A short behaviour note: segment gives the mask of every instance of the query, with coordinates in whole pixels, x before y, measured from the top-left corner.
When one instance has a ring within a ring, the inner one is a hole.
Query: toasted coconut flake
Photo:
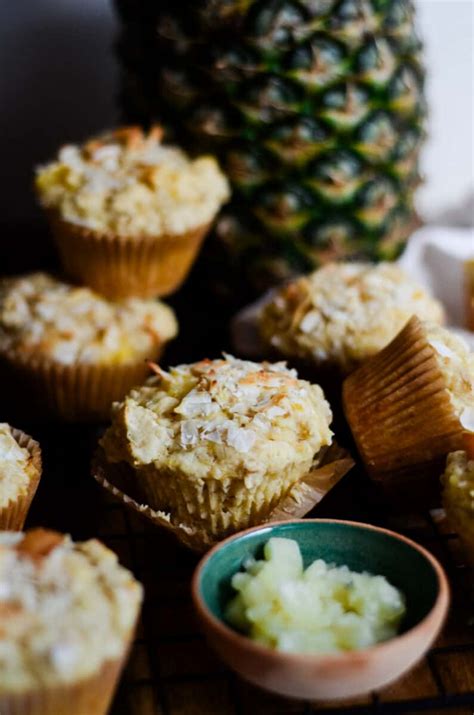
[[[191,419],[181,423],[181,442],[182,446],[194,446],[198,441],[199,436],[199,432],[197,427],[195,423]]]
[[[146,360],[147,365],[154,374],[163,379],[169,379],[170,375],[164,370],[156,363],[150,360]]]
[[[239,428],[232,424],[230,425],[227,431],[227,444],[235,449],[239,452],[246,453],[252,448],[257,438],[256,433],[250,429]]]

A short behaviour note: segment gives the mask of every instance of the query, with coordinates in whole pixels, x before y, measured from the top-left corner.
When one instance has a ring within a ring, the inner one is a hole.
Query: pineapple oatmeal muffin
[[[161,370],[142,387],[131,391],[125,400],[116,406],[111,425],[101,441],[105,464],[124,463],[130,465],[148,503],[152,508],[171,514],[172,521],[204,529],[215,538],[262,521],[289,490],[308,472],[321,449],[331,443],[331,411],[320,387],[299,379],[295,371],[287,369],[284,363],[257,363],[235,359],[226,355],[224,359],[208,360],[176,367],[167,372]]]
[[[25,533],[0,532],[0,708],[0,712],[30,715],[105,715],[109,705],[133,635],[142,599],[142,588],[129,571],[119,565],[115,554],[96,540],[74,544],[69,537],[49,530],[35,529]]]
[[[19,430],[13,429],[6,423],[0,423],[0,530],[21,530],[39,482],[41,474],[41,451],[38,443]]]
[[[436,325],[425,323],[424,327],[430,346],[435,349],[438,365],[442,372],[452,407],[463,429],[468,433],[474,433],[474,354],[463,339]]]
[[[114,304],[87,288],[69,285],[43,272],[16,278],[7,278],[0,281],[0,349],[8,351],[12,350],[31,355],[41,354],[48,358],[63,364],[86,363],[117,364],[140,358],[144,355],[155,356],[156,347],[175,337],[177,332],[177,323],[172,309],[159,301],[148,301],[131,298]]]
[[[0,280],[0,365],[12,379],[17,371],[21,380],[13,382],[14,387],[20,387],[24,379],[35,384],[35,394],[39,391],[42,401],[59,411],[74,415],[77,409],[108,415],[108,409],[113,400],[121,398],[133,385],[142,381],[148,373],[145,359],[155,359],[160,355],[165,343],[176,335],[177,325],[173,311],[161,302],[138,299],[129,299],[115,303],[110,302],[87,288],[66,284],[44,273],[36,273],[24,276]]]
[[[91,139],[81,146],[67,145],[60,149],[56,160],[36,170],[36,187],[41,204],[49,215],[65,269],[71,277],[115,299],[132,295],[148,297],[170,294],[182,283],[196,255],[203,238],[221,206],[229,197],[229,185],[213,157],[203,156],[191,160],[180,148],[162,144],[163,129],[155,125],[147,134],[138,127],[125,127]]]
[[[318,366],[335,366],[342,374],[347,374],[369,356],[377,353],[391,341],[413,314],[436,323],[443,323],[443,310],[441,305],[394,264],[382,263],[375,266],[362,263],[331,263],[308,275],[299,278],[283,286],[265,306],[260,316],[260,332],[267,346],[289,358],[298,358]]]
[[[413,317],[395,339],[377,355],[371,358],[345,380],[343,388],[344,409],[358,447],[371,475],[386,486],[392,487],[402,499],[413,499],[418,487],[423,497],[421,486],[436,488],[438,484],[436,477],[449,452],[461,449],[465,433],[474,434],[474,355],[463,340],[438,325],[421,321]],[[426,506],[429,500],[426,492],[423,498]]]
[[[453,528],[458,534],[464,547],[465,556],[470,566],[474,566],[474,439],[474,426],[471,435],[471,444],[466,445],[467,449],[453,452],[448,455],[445,470],[441,479],[443,491],[443,505],[449,520]]]

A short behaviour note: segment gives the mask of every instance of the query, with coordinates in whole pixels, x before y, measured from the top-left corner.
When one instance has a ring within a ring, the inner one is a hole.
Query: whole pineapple
[[[418,155],[424,136],[423,70],[420,63],[420,43],[414,31],[414,9],[410,0],[167,0],[116,0],[124,24],[118,46],[122,64],[122,92],[126,119],[146,123],[156,119],[164,121],[173,136],[191,151],[216,153],[233,184],[233,198],[221,216],[204,260],[218,262],[223,284],[233,291],[238,281],[240,296],[245,281],[255,289],[310,268],[329,259],[367,257],[374,260],[397,257],[414,225],[413,194],[419,181]]]

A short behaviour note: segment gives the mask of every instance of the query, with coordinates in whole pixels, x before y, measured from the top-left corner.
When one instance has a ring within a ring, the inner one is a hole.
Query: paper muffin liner
[[[226,519],[221,516],[223,503],[219,499],[218,490],[209,492],[209,496],[194,504],[194,509],[201,509],[199,521],[193,517],[193,504],[187,502],[187,509],[178,516],[177,510],[164,510],[154,509],[146,500],[144,485],[140,483],[134,470],[125,463],[108,463],[102,448],[97,449],[92,466],[92,474],[96,481],[109,493],[128,508],[140,514],[156,526],[164,528],[171,533],[183,544],[195,551],[200,552],[206,551],[225,536],[250,526],[268,522],[302,517],[321,501],[330,490],[352,467],[354,463],[349,453],[334,443],[328,448],[323,449],[316,455],[311,469],[282,494],[267,504],[266,509],[254,507],[246,513],[243,505],[248,502],[243,498],[234,515]],[[195,495],[184,493],[182,499],[183,501]]]
[[[146,358],[158,360],[164,345],[157,345],[154,349],[137,357],[135,361],[113,364],[80,363],[71,365],[65,365],[45,357],[22,355],[20,351],[9,351],[0,355],[0,379],[4,388],[3,398],[6,402],[10,414],[33,421],[40,419],[58,419],[71,422],[90,422],[108,420],[112,402],[122,399],[132,387],[142,383],[150,373]]]
[[[2,687],[0,683],[0,715],[107,715],[124,664],[128,653],[128,646],[125,653],[121,658],[107,661],[96,674],[82,680],[68,684],[46,687],[24,693],[12,694],[2,693]]]
[[[215,538],[261,522],[298,480],[301,475],[301,470],[283,470],[277,474],[266,475],[260,479],[258,483],[246,484],[246,480],[237,478],[221,480],[209,479],[202,480],[190,479],[187,475],[171,470],[157,470],[151,466],[137,474],[144,496],[152,508],[171,510],[177,521],[203,527]]]
[[[387,496],[405,507],[418,504],[426,507],[439,501],[439,476],[448,453],[462,448],[463,428],[451,402],[442,371],[439,366],[435,351],[426,338],[421,322],[414,316],[391,343],[379,353],[368,360],[344,381],[343,400],[344,411],[360,454],[370,475],[386,492]]]
[[[72,280],[86,285],[112,300],[117,300],[132,297],[149,298],[166,296],[176,291],[184,281],[197,255],[202,242],[211,224],[202,225],[178,235],[163,234],[155,236],[120,236],[111,232],[103,233],[63,220],[55,210],[47,212],[54,239],[57,245],[64,271]]]
[[[27,449],[31,457],[31,473],[29,483],[27,487],[26,493],[19,496],[15,499],[10,501],[6,506],[0,508],[0,530],[18,531],[22,530],[25,520],[38,486],[41,477],[42,469],[41,449],[39,443],[20,430],[11,428],[12,435],[20,447]],[[3,712],[0,706],[0,713]]]

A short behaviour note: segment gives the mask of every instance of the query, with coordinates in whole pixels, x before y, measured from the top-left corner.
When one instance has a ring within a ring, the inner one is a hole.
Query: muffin
[[[295,371],[287,369],[284,363],[255,363],[227,356],[219,360],[207,360],[162,371],[140,388],[133,390],[124,401],[116,405],[111,425],[101,440],[101,459],[106,471],[112,472],[115,465],[128,464],[147,504],[154,509],[170,515],[172,523],[204,530],[212,540],[262,521],[302,477],[306,476],[320,450],[331,443],[331,411],[320,387],[298,379]]]
[[[184,280],[196,256],[202,241],[221,206],[229,196],[228,183],[213,157],[205,156],[192,159],[177,147],[162,144],[162,128],[155,126],[146,134],[138,127],[124,127],[92,139],[80,146],[66,145],[60,149],[56,160],[37,169],[36,188],[41,204],[48,214],[63,266],[69,277],[94,289],[111,299],[164,296],[176,290]]]
[[[70,538],[53,531],[37,529],[24,533],[0,532],[0,700],[0,713],[7,715],[106,715],[131,642],[142,599],[142,588],[129,572],[118,564],[116,555],[96,540],[73,544]]]
[[[7,423],[0,423],[0,531],[13,530],[17,531],[22,529],[41,476],[41,451],[38,443],[19,430],[13,429]]]
[[[449,520],[454,529],[458,534],[464,547],[466,559],[470,566],[474,568],[474,442],[469,451],[461,450],[450,453],[447,458],[446,468],[442,476],[443,498],[443,505]]]
[[[465,261],[464,267],[465,309],[466,317],[465,324],[470,331],[474,331],[474,258]]]
[[[377,355],[369,359],[344,381],[343,398],[345,413],[360,453],[372,477],[407,506],[419,497],[423,506],[428,506],[438,486],[437,474],[441,472],[447,454],[462,448],[464,434],[474,432],[474,357],[463,340],[437,325],[420,321],[414,316],[393,341]]]
[[[260,333],[268,348],[287,358],[301,360],[317,368],[347,374],[369,357],[377,353],[389,343],[413,315],[437,323],[443,323],[443,310],[440,303],[433,298],[394,264],[382,263],[375,266],[362,263],[330,263],[307,276],[300,277],[279,289],[264,307],[259,318]]]
[[[107,418],[112,402],[123,397],[132,386],[143,381],[148,373],[146,359],[157,359],[165,343],[177,333],[177,324],[172,310],[161,302],[129,299],[114,304],[86,288],[68,285],[42,272],[19,277],[0,280],[0,371],[11,408],[19,407],[25,410],[29,419],[36,404],[42,414],[47,413],[70,420]]]

